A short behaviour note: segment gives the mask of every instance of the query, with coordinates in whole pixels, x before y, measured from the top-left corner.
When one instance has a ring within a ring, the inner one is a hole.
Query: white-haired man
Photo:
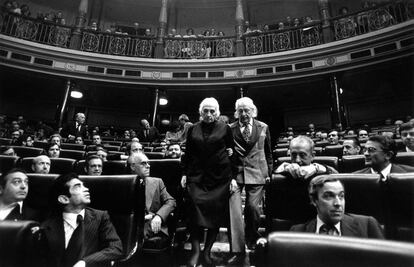
[[[66,137],[71,140],[75,140],[76,136],[80,136],[84,139],[86,139],[88,134],[87,131],[87,125],[85,125],[85,118],[86,118],[84,113],[77,113],[75,117],[75,121],[71,123],[70,123],[64,128],[63,128],[61,133],[63,137]]]
[[[240,254],[245,253],[244,249],[245,241],[250,249],[254,248],[256,241],[259,236],[258,232],[260,216],[260,210],[259,205],[263,198],[263,188],[267,178],[269,178],[272,172],[273,164],[271,149],[271,145],[270,134],[268,125],[255,119],[257,116],[257,109],[252,100],[246,96],[237,100],[235,104],[235,118],[238,120],[230,125],[235,142],[235,152],[233,157],[235,170],[235,176],[231,183],[230,211],[231,231],[230,230],[232,251],[236,256],[230,259],[232,264],[237,264],[233,260],[237,261],[241,259]],[[244,216],[245,222],[245,229],[243,229],[242,206],[241,193],[245,187],[246,195],[246,200]]]

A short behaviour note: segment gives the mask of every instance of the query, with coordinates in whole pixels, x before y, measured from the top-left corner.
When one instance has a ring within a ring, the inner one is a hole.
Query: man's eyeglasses
[[[145,167],[146,166],[150,166],[150,163],[147,161],[143,161],[139,163],[141,166]]]
[[[365,153],[366,152],[367,152],[371,154],[371,153],[382,152],[384,151],[382,150],[378,150],[374,147],[366,147],[361,150]]]
[[[414,138],[414,132],[404,132],[404,130],[401,134],[402,137],[406,137],[409,136],[413,138]]]

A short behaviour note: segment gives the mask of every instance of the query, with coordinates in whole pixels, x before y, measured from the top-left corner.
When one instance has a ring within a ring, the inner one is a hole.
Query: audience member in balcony
[[[313,23],[314,22],[311,16],[306,16],[304,21],[304,25],[308,25]]]
[[[145,30],[145,37],[153,37],[154,35],[151,30],[152,29],[148,28],[146,29]]]
[[[368,131],[364,129],[360,129],[358,132],[358,138],[361,143],[366,142],[368,139],[369,138]]]
[[[283,175],[287,175],[295,179],[310,179],[317,175],[324,174],[339,173],[335,169],[329,166],[316,163],[313,163],[314,158],[315,154],[314,148],[314,144],[313,140],[306,136],[301,135],[294,138],[290,143],[289,147],[291,159],[291,163],[285,162],[278,167],[275,172]]]
[[[17,1],[12,1],[11,3],[12,7],[10,11],[15,14],[19,15],[23,14],[21,12],[21,7],[20,9],[19,5]]]
[[[29,189],[29,179],[27,176],[25,171],[20,169],[14,168],[0,176],[0,221],[6,220],[10,220],[14,221],[19,220],[32,220],[39,221],[40,217],[38,212],[29,207],[25,202]],[[7,240],[11,242],[13,240]]]
[[[59,158],[60,154],[60,145],[53,143],[49,143],[46,150],[46,154],[51,158]]]
[[[406,145],[405,146],[403,151],[410,152],[414,152],[414,122],[406,122],[408,123],[403,123],[399,128],[399,132],[404,145]]]
[[[31,17],[31,13],[28,5],[24,4],[20,7],[21,9],[21,14],[22,16],[27,18],[30,17]]]
[[[278,25],[278,30],[284,30],[285,28],[285,26],[283,22],[279,22]]]
[[[47,220],[42,224],[46,238],[48,251],[47,256],[47,266],[72,266],[77,267],[84,266],[110,266],[112,262],[122,257],[122,243],[112,223],[107,211],[93,209],[88,207],[91,202],[89,190],[78,177],[75,173],[71,173],[59,176],[55,181],[50,192],[51,203],[53,206],[53,210]]]
[[[34,173],[43,174],[48,174],[50,171],[51,161],[49,157],[45,155],[41,155],[34,158],[33,159],[31,168]]]
[[[169,38],[181,38],[181,35],[177,34],[177,30],[175,28],[171,28],[173,29],[170,29],[170,31],[167,36]]]
[[[328,135],[328,139],[329,145],[337,145],[339,142],[339,136],[338,131],[334,130],[332,131],[330,131]]]
[[[143,119],[141,121],[141,128],[138,132],[138,137],[141,142],[157,142],[159,139],[159,132],[157,128],[153,126],[151,127],[148,121],[149,120]]]
[[[193,125],[188,131],[185,155],[182,160],[184,168],[181,185],[186,191],[188,196],[187,215],[191,238],[192,250],[188,265],[195,266],[198,262],[199,257],[201,253],[200,248],[200,242],[203,237],[204,229],[208,229],[203,253],[201,258],[208,267],[214,264],[210,254],[213,245],[215,241],[220,227],[227,224],[229,215],[228,206],[230,193],[229,191],[232,174],[231,160],[229,155],[233,154],[234,144],[233,136],[229,126],[217,120],[220,114],[219,105],[216,99],[212,98],[206,98],[200,103],[199,112],[201,120]]]
[[[347,156],[352,155],[359,155],[361,150],[361,147],[359,142],[357,138],[347,138],[349,139],[345,139],[343,143],[343,155]]]
[[[299,18],[294,18],[293,23],[293,27],[297,27],[301,26],[301,23]]]
[[[98,25],[96,21],[92,21],[91,25],[90,25],[89,29],[93,31],[100,31],[100,28],[99,30]]]
[[[397,147],[395,141],[387,136],[383,136],[377,135],[375,136],[369,137],[368,141],[365,143],[365,147],[363,148],[363,152],[366,159],[366,163],[371,165],[371,167],[367,167],[354,173],[377,173],[381,175],[381,179],[385,181],[389,173],[399,173],[414,172],[414,167],[398,164],[393,163],[394,160],[397,154]]]
[[[67,124],[62,130],[61,133],[63,137],[67,137],[70,140],[74,140],[76,136],[80,136],[84,138],[84,139],[87,138],[88,132],[88,127],[85,123],[86,118],[84,113],[77,113],[75,117],[75,121]]]
[[[15,146],[21,146],[22,144],[22,140],[23,142],[22,137],[20,131],[16,130],[11,132],[11,141],[10,145]]]
[[[182,38],[196,38],[196,34],[195,36],[194,31],[192,28],[188,28],[186,31],[186,34],[182,36],[184,37]]]
[[[169,236],[167,224],[166,224],[168,216],[173,212],[176,206],[176,201],[167,191],[162,179],[158,178],[150,177],[150,164],[148,158],[142,153],[133,153],[128,159],[127,164],[132,174],[137,174],[139,178],[145,181],[145,198],[146,198],[144,234],[144,247],[156,249],[159,248],[164,248],[168,246],[168,242]]]
[[[292,27],[293,26],[293,22],[291,17],[289,16],[287,16],[285,21],[284,24],[286,27]]]
[[[308,232],[322,235],[341,236],[368,238],[384,239],[384,237],[381,226],[376,219],[370,216],[366,216],[353,214],[349,214],[345,213],[345,191],[343,183],[338,179],[328,176],[319,176],[311,180],[308,189],[309,196],[312,204],[316,208],[317,214],[316,218],[304,224],[293,225],[290,231],[298,232]]]
[[[61,11],[58,11],[55,15],[53,19],[53,22],[57,24],[64,25],[64,23],[62,23],[63,17],[63,15]]]
[[[23,146],[29,147],[33,147],[34,143],[34,136],[30,135],[25,135],[23,139],[23,143],[22,141]]]
[[[169,144],[165,154],[166,156],[166,158],[173,158],[171,159],[181,158],[182,153],[181,148],[179,144]]]
[[[264,24],[262,28],[262,32],[264,33],[268,33],[270,30],[269,29],[269,25],[268,24]]]
[[[235,144],[233,160],[234,175],[230,185],[230,223],[232,252],[236,253],[235,257],[230,263],[236,263],[240,264],[241,254],[245,254],[245,242],[249,249],[254,250],[255,248],[256,240],[260,237],[259,228],[261,209],[259,207],[263,200],[264,194],[264,186],[267,180],[269,181],[273,170],[273,164],[270,133],[268,125],[256,119],[257,115],[257,109],[251,98],[243,97],[236,101],[234,116],[237,120],[230,125]],[[244,188],[246,196],[243,221],[242,202],[241,196]]]
[[[84,141],[82,136],[77,136],[75,139],[75,144],[84,145]]]
[[[103,166],[104,163],[102,158],[100,156],[94,155],[92,155],[87,158],[85,166],[85,173],[88,175],[99,176],[102,174]]]
[[[225,35],[223,31],[219,31],[218,34],[219,37],[224,37]]]
[[[54,134],[50,136],[49,139],[49,143],[52,144],[56,144],[60,146],[62,142],[62,138],[60,134]]]

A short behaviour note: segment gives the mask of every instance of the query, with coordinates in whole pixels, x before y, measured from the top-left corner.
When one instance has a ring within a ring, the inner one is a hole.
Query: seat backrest
[[[313,162],[329,166],[335,168],[337,171],[338,169],[338,159],[337,157],[329,156],[315,156]],[[290,162],[292,158],[288,157],[280,157],[278,158],[277,159],[277,165],[279,165],[284,162]]]
[[[323,152],[323,148],[321,147],[314,147],[315,156],[321,156]]]
[[[343,156],[340,163],[340,167],[339,171],[342,173],[351,173],[361,169],[365,168],[365,156],[363,155],[351,155],[349,156]]]
[[[144,152],[153,152],[154,147],[145,147],[143,148]]]
[[[51,163],[50,170],[49,174],[62,174],[72,172],[74,171],[76,160],[67,158],[50,158]],[[32,167],[32,165],[34,157],[29,157],[21,159],[20,164],[19,164],[21,168],[25,170],[26,172],[31,173],[33,172]]]
[[[401,242],[347,237],[342,237],[323,235],[319,235],[308,233],[274,232],[269,235],[262,254],[264,259],[263,266],[270,266],[287,267],[289,266],[302,267],[314,266],[323,267],[333,266],[338,267],[364,267],[369,266],[384,267],[413,266],[414,262],[414,245]]]
[[[412,166],[414,167],[414,152],[398,152],[394,161],[394,162],[398,164],[402,164]]]
[[[413,214],[414,208],[414,173],[400,173],[402,174],[393,173],[388,176],[387,182],[388,190],[390,227],[388,232],[391,238],[399,240],[414,241],[414,218]]]
[[[77,144],[69,143],[61,143],[61,149],[75,150],[84,151],[85,151],[86,147],[86,145]]]
[[[18,156],[22,158],[27,157],[35,157],[41,155],[41,154],[43,151],[43,149],[39,148],[32,147],[14,146],[13,147],[13,148],[17,155]]]
[[[30,221],[0,221],[0,266],[7,267],[41,266],[41,256],[46,254],[41,250],[45,247],[41,245],[44,241],[40,231],[38,222]]]
[[[47,142],[38,141],[34,141],[33,144],[34,147],[39,148],[46,150],[48,147],[49,143]]]
[[[322,140],[324,141],[319,141],[315,142],[315,146],[320,147],[325,147],[329,145],[329,142],[326,140]]]
[[[86,152],[85,151],[75,150],[61,149],[60,153],[60,157],[63,158],[69,158],[77,160],[80,160],[85,159]]]
[[[7,138],[0,138],[0,146],[4,146],[2,145],[6,146],[10,145],[12,140]]]
[[[289,143],[277,143],[276,147],[279,148],[289,148]]]
[[[127,174],[131,173],[127,170],[126,165],[126,160],[110,160],[112,161],[108,161],[104,162],[103,167],[103,174],[108,175],[112,175]]]
[[[326,146],[324,149],[323,155],[326,156],[334,156],[340,158],[342,157],[343,153],[343,146],[341,145],[328,145],[330,146]]]
[[[41,213],[41,217],[44,218],[48,215],[51,210],[51,206],[49,194],[52,187],[55,179],[60,175],[56,174],[42,174],[28,173],[27,175],[29,179],[29,192],[25,201],[28,205],[34,209],[39,211]]]
[[[121,147],[123,143],[122,141],[103,141],[104,144],[108,144],[108,145]]]
[[[129,255],[133,250],[137,242],[142,243],[143,220],[145,215],[145,190],[143,185],[137,177],[137,175],[105,175],[103,176],[81,176],[79,177],[89,189],[91,196],[91,207],[102,210],[107,210],[115,227],[117,232],[121,239],[123,244],[125,256]]]
[[[163,159],[165,156],[166,155],[162,152],[145,152],[145,154],[148,158],[149,159]]]
[[[285,157],[287,156],[288,148],[278,148],[274,150],[273,151],[273,158],[277,159],[277,158],[281,157]]]
[[[74,172],[78,174],[79,175],[83,175],[87,174],[85,172],[85,164],[86,164],[85,160],[81,160],[77,161],[74,168]]]
[[[112,151],[116,152],[120,151],[120,146],[109,145],[105,145],[104,148],[108,151]]]
[[[5,173],[12,169],[16,166],[19,159],[19,157],[15,156],[0,155],[0,173]]]
[[[153,152],[164,152],[165,148],[163,147],[155,147],[153,150]]]
[[[182,175],[182,171],[180,163],[180,159],[150,159],[150,177],[157,177],[163,180],[168,192],[175,198],[177,198]]]

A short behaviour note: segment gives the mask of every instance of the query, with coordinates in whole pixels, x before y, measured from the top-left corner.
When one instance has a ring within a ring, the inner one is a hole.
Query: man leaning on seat
[[[341,181],[332,177],[323,175],[324,176],[319,176],[311,180],[308,189],[309,196],[312,204],[317,209],[317,217],[304,224],[293,225],[290,231],[298,232],[308,232],[312,233],[339,236],[359,237],[370,238],[384,239],[381,226],[374,217],[345,213],[345,190]]]

